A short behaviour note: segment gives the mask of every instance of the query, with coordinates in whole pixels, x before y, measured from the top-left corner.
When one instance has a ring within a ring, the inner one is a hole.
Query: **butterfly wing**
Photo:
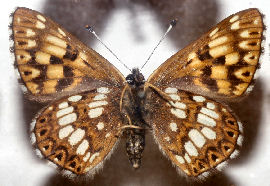
[[[180,89],[198,93],[200,94],[222,99],[235,98],[240,96],[252,89],[252,83],[256,70],[259,66],[258,62],[262,50],[261,45],[263,37],[263,32],[264,28],[263,23],[262,16],[257,9],[248,9],[230,16],[218,24],[208,32],[202,36],[197,40],[182,50],[178,52],[170,58],[164,63],[149,77],[148,82],[158,88],[160,87],[169,85]]]
[[[226,165],[227,160],[236,156],[238,153],[237,147],[241,145],[243,137],[242,134],[242,126],[227,106],[203,96],[179,90],[175,88],[162,88],[163,94],[167,94],[168,100],[165,99],[151,89],[151,88],[147,90],[146,105],[145,109],[149,113],[145,118],[148,124],[152,125],[154,137],[161,150],[172,162],[177,168],[183,171],[190,177],[196,177],[200,175],[207,176],[210,170],[214,168],[220,169],[224,165]]]
[[[87,47],[70,34],[63,28],[49,18],[38,12],[25,8],[17,8],[12,15],[12,22],[10,26],[12,31],[11,39],[15,42],[13,47],[15,58],[15,67],[17,67],[22,83],[25,87],[28,94],[34,99],[41,101],[47,101],[61,96],[96,88],[102,85],[109,85],[122,86],[125,80],[121,73],[111,64],[105,59],[93,50]]]
[[[61,169],[68,170],[77,175],[85,174],[90,171],[91,174],[95,173],[96,169],[100,167],[105,159],[108,158],[118,140],[118,137],[122,123],[119,104],[121,92],[118,88],[100,87],[98,89],[70,96],[56,101],[49,105],[38,114],[32,125],[32,142],[38,153],[51,162],[55,164]]]

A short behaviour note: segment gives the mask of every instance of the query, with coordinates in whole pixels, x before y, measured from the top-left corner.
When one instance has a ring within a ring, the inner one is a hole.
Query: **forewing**
[[[262,51],[261,42],[262,44],[264,26],[263,23],[262,16],[257,9],[248,9],[230,16],[218,24],[208,32],[202,36],[197,40],[174,55],[163,64],[149,77],[148,82],[156,86],[156,87],[169,86],[176,87],[180,89],[209,96],[213,98],[236,98],[251,90],[253,86],[252,83],[256,70],[259,66],[258,62]]]
[[[161,150],[172,162],[177,168],[185,172],[185,174],[191,177],[207,176],[211,169],[216,168],[219,170],[225,165],[227,160],[236,156],[240,152],[236,149],[242,144],[243,137],[242,134],[242,125],[236,118],[227,106],[203,96],[179,90],[175,88],[169,88],[163,89],[163,94],[167,95],[169,99],[165,99],[156,92],[148,88],[146,95],[146,102],[145,107],[147,115],[144,117],[148,124],[152,126],[154,137]]]
[[[101,87],[91,91],[78,94],[58,100],[49,105],[39,113],[33,122],[32,131],[32,141],[38,153],[42,155],[44,158],[57,165],[61,169],[68,170],[77,175],[86,174],[89,170],[92,174],[99,167],[112,151],[118,139],[118,135],[120,135],[120,130],[122,123],[119,104],[121,93],[119,89],[105,87]]]
[[[14,46],[10,49],[14,51],[15,59],[15,65],[21,78],[21,82],[26,88],[27,93],[37,100],[42,101],[50,100],[61,96],[96,88],[102,85],[111,85],[120,86],[124,83],[124,78],[120,72],[111,64],[105,59],[93,50],[87,47],[70,34],[63,28],[49,18],[38,12],[25,8],[17,8],[11,16],[12,20],[10,27],[12,30],[11,40],[14,42]]]

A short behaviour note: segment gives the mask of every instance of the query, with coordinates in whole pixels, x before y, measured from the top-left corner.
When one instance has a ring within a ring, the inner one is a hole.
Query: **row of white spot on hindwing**
[[[207,140],[216,140],[216,133],[213,128],[216,127],[216,120],[221,119],[221,116],[213,110],[217,107],[213,102],[206,103],[206,107],[202,107],[197,117],[197,122],[206,126],[199,131],[196,129],[191,129],[188,133],[189,141],[185,142],[184,147],[186,151],[184,157],[179,155],[175,155],[175,157],[180,164],[184,164],[186,162],[190,164],[191,160],[190,156],[198,156],[199,154],[197,148],[202,148]],[[186,109],[186,105],[180,101],[181,98],[177,94],[177,88],[168,88],[164,90],[172,99],[177,102],[171,102],[169,103],[176,108],[171,108],[171,113],[177,117],[181,119],[186,119],[186,112],[182,109]],[[169,126],[172,132],[179,132],[177,124],[175,122],[171,122]],[[205,102],[207,99],[202,96],[193,96],[193,100],[196,102]],[[237,140],[237,145],[242,146],[243,136],[240,134]],[[239,150],[235,150],[230,156],[230,158],[234,158],[239,154]],[[243,130],[242,124],[238,121],[239,130],[241,134]],[[226,165],[225,161],[216,168],[220,169]],[[165,140],[169,142],[171,140],[169,136],[165,136]],[[228,111],[224,108],[223,108],[223,113]],[[184,170],[184,171],[188,173],[188,170]]]
[[[187,107],[185,103],[181,102],[181,99],[179,95],[177,94],[178,90],[175,88],[168,87],[163,91],[174,101],[169,101],[168,105],[171,106],[173,106],[174,107],[170,109],[171,113],[175,115],[176,117],[181,119],[185,119],[187,116],[185,111]],[[177,129],[177,128],[173,126],[171,127],[172,131],[176,131]]]
[[[73,107],[68,107],[68,103],[66,102],[62,102],[64,103],[59,104],[59,109],[62,109],[57,112],[57,117],[59,118],[58,123],[60,125],[65,127],[59,130],[59,138],[62,139],[68,136],[69,136],[68,142],[73,146],[75,145],[79,142],[81,142],[78,146],[76,152],[79,155],[84,155],[83,159],[86,163],[89,159],[90,164],[92,163],[97,156],[99,156],[99,152],[96,152],[91,155],[89,151],[87,152],[86,152],[89,147],[89,142],[85,139],[83,139],[85,135],[85,130],[79,128],[74,131],[74,128],[70,125],[66,125],[76,121],[77,117],[76,113],[73,113]],[[104,110],[103,106],[107,105],[108,103],[109,102],[105,101],[108,97],[105,95],[109,93],[109,89],[105,87],[101,87],[97,89],[97,95],[93,98],[93,102],[90,102],[88,105],[89,108],[88,115],[90,119],[95,118],[101,116]],[[68,101],[75,102],[79,101],[80,100],[82,96],[78,95],[74,96],[68,97]],[[96,126],[97,130],[101,130],[105,127],[103,122],[99,122]],[[105,136],[108,137],[108,134]],[[61,116],[66,115],[63,117]]]
[[[76,153],[79,155],[84,155],[83,161],[92,163],[97,156],[99,156],[99,152],[96,152],[91,155],[90,152],[86,152],[89,147],[89,143],[85,138],[84,140],[85,134],[85,130],[80,128],[74,129],[71,124],[77,120],[77,115],[74,111],[74,107],[69,105],[68,101],[74,103],[80,101],[82,97],[81,95],[77,95],[69,97],[66,101],[59,104],[58,107],[60,110],[55,114],[58,119],[58,124],[62,127],[59,131],[58,136],[60,140],[61,140],[69,136],[68,141],[71,146],[75,146],[80,142],[77,148]],[[109,89],[105,87],[97,88],[97,95],[93,98],[93,102],[89,103],[88,105],[90,109],[88,113],[89,118],[95,118],[100,116],[104,110],[101,106],[109,104],[105,101],[103,101],[107,98],[106,94],[109,93]],[[103,122],[99,122],[96,126],[97,130],[101,130],[105,127]],[[33,145],[36,141],[35,133],[31,133],[31,140]],[[35,119],[31,124],[31,131],[33,130],[36,123]],[[37,149],[37,153],[41,158],[41,153]],[[107,133],[105,137],[109,137],[111,133]],[[53,108],[49,107],[48,109]],[[87,169],[84,171],[88,171]]]

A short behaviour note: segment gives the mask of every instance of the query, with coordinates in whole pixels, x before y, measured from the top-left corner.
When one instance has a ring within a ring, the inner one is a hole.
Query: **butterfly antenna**
[[[85,27],[87,31],[88,31],[93,34],[100,43],[114,56],[121,64],[131,72],[131,69],[117,57],[115,53],[103,42],[102,41],[100,38],[95,32],[93,28],[94,27],[92,27],[88,25],[85,26]]]
[[[140,69],[141,71],[143,68],[148,62],[157,48],[164,39],[166,36],[176,24],[178,20],[179,19],[175,19],[171,21],[167,30],[159,41],[158,43],[153,50],[149,56],[146,61],[142,66]]]

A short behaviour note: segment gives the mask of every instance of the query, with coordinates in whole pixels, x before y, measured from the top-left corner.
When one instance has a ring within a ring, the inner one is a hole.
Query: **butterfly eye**
[[[134,74],[129,74],[126,78],[127,83],[130,85],[134,85],[135,83],[135,78]]]

